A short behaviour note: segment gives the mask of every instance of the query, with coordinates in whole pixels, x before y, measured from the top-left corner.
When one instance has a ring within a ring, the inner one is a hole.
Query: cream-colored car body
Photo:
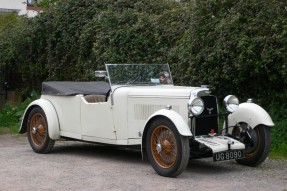
[[[19,133],[24,133],[26,132],[26,128],[23,127],[27,126],[23,123],[27,123],[28,117],[31,110],[35,107],[41,107],[45,113],[46,115],[47,122],[49,126],[49,130],[48,128],[50,138],[54,140],[56,140],[60,138],[60,128],[58,116],[54,106],[49,100],[43,99],[40,99],[33,101],[27,108],[24,113],[20,128]]]
[[[241,103],[238,108],[236,112],[233,113],[228,116],[228,125],[231,127],[235,126],[237,124],[242,122],[246,123],[252,128],[254,128],[259,125],[272,126],[274,126],[274,124],[270,116],[263,108],[258,105],[254,103]],[[233,128],[229,128],[230,133],[232,129]]]
[[[164,116],[170,119],[176,126],[180,134],[184,136],[192,136],[188,124],[188,115],[187,104],[192,90],[200,88],[173,86],[138,86],[112,87],[112,92],[107,101],[108,102],[89,103],[85,100],[84,96],[80,94],[75,96],[64,96],[42,95],[40,99],[31,103],[24,114],[24,118],[27,118],[32,107],[37,106],[41,107],[44,111],[47,117],[50,138],[56,140],[62,137],[74,138],[80,140],[103,143],[121,145],[140,145],[148,121],[157,116]],[[24,132],[23,126],[23,121],[19,132]],[[171,106],[171,110],[165,109],[167,106]]]
[[[34,141],[44,134],[40,131],[46,126],[50,138],[56,140],[67,138],[83,141],[123,146],[141,146],[142,156],[147,156],[153,167],[158,174],[171,177],[176,176],[184,170],[190,158],[198,158],[213,157],[213,161],[219,161],[235,159],[244,160],[244,152],[250,150],[250,143],[265,143],[263,151],[258,152],[259,162],[264,161],[267,156],[270,145],[269,134],[269,129],[263,129],[266,137],[266,142],[257,137],[253,130],[242,125],[242,131],[239,136],[232,132],[233,127],[240,123],[247,123],[252,129],[259,125],[274,126],[273,121],[264,109],[253,103],[244,103],[240,104],[235,96],[230,95],[223,99],[227,113],[219,113],[217,99],[206,86],[194,87],[174,86],[168,65],[138,64],[106,64],[107,71],[97,71],[95,77],[105,77],[110,82],[43,82],[41,98],[31,103],[25,111],[19,133],[24,133],[28,130],[28,136],[31,147],[36,153],[45,153],[51,151],[54,142],[45,138],[44,146],[39,147]],[[228,123],[227,132],[218,128],[219,118],[224,114],[224,120]],[[46,117],[47,124],[43,123],[43,117]],[[43,111],[35,108],[40,107]],[[37,117],[39,113],[42,117]],[[31,124],[28,120],[32,120]]]
[[[138,145],[143,144],[142,137],[148,127],[148,122],[158,116],[163,116],[170,119],[175,125],[179,133],[183,136],[192,136],[188,122],[188,116],[187,103],[190,97],[201,90],[206,90],[206,88],[171,86],[118,86],[112,87],[112,92],[107,101],[107,102],[88,103],[82,94],[74,96],[62,96],[42,95],[41,98],[31,103],[26,110],[19,132],[25,132],[23,123],[26,123],[29,113],[33,107],[38,106],[43,109],[47,117],[47,121],[49,128],[49,134],[50,138],[56,140],[65,137],[81,140],[108,144],[123,145]],[[253,128],[260,124],[273,127],[274,123],[266,111],[259,106],[253,103],[241,103],[237,111],[229,115],[229,126],[233,126],[241,122],[246,122]],[[203,142],[198,138],[198,142]],[[219,148],[214,148],[215,152]],[[167,106],[172,109],[166,109]],[[224,150],[223,147],[218,150]]]

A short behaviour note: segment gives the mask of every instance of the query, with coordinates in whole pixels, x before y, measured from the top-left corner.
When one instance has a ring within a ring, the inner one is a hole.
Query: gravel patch
[[[141,160],[141,152],[132,150],[115,148],[111,147],[73,141],[57,141],[52,152],[48,154],[36,154],[31,148],[26,137],[22,136],[5,134],[0,136],[0,190],[10,191],[13,190],[52,190],[110,190],[114,191],[123,190],[162,190],[166,191],[173,190],[204,190],[223,191],[228,190],[237,191],[258,191],[270,190],[277,191],[287,191],[287,161],[281,160],[272,160],[268,159],[261,165],[257,167],[249,167],[238,165],[235,161],[219,162],[215,163],[210,159],[191,160],[186,170],[179,176],[175,178],[169,178],[158,176],[149,163]]]

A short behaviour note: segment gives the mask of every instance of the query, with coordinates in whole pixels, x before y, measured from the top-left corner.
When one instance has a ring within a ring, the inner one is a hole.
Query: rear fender
[[[236,112],[233,113],[228,116],[228,124],[230,127],[234,126],[239,123],[242,122],[248,123],[250,127],[254,129],[257,126],[261,124],[267,126],[274,126],[274,124],[270,116],[263,108],[256,104],[252,103],[244,103],[240,104]]]
[[[26,133],[27,131],[27,124],[29,115],[33,108],[38,107],[42,108],[46,116],[48,127],[49,137],[54,140],[56,140],[60,138],[60,127],[58,118],[57,113],[52,103],[49,101],[45,99],[40,99],[33,101],[26,109],[24,114],[23,117],[19,131],[20,134]]]

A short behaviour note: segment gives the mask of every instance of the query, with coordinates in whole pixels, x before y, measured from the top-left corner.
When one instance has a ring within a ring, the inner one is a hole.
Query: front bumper
[[[206,146],[211,149],[213,154],[220,152],[231,150],[243,150],[245,149],[245,145],[242,143],[230,137],[224,136],[197,136],[199,137],[195,137],[195,140],[200,143],[205,145]]]

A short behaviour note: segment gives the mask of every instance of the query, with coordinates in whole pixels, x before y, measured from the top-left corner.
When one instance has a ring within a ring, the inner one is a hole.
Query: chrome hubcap
[[[35,127],[32,128],[32,133],[35,134],[37,133],[37,128]]]
[[[159,144],[156,144],[156,149],[159,154],[162,150],[162,148],[161,144],[157,143]]]

